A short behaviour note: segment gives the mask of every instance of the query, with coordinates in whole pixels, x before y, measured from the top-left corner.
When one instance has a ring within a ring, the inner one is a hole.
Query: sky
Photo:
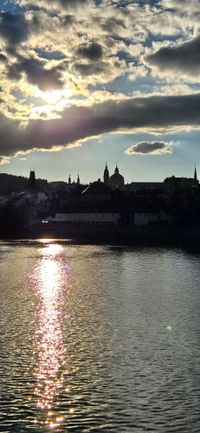
[[[126,182],[137,181],[160,181],[171,175],[192,177],[195,163],[200,172],[200,0],[39,0],[20,0],[0,1],[0,172],[28,176],[30,170],[35,170],[36,176],[50,181],[67,180],[69,175],[75,180],[79,174],[83,184],[102,177],[106,161],[111,175],[117,165]]]

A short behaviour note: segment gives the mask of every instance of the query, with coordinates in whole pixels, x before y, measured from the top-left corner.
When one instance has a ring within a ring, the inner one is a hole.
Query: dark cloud
[[[103,73],[107,70],[108,66],[109,65],[105,62],[100,62],[96,63],[96,62],[87,63],[83,63],[79,62],[80,63],[75,63],[74,66],[75,70],[76,70],[82,75],[80,76],[98,75],[102,74]]]
[[[20,129],[19,124],[2,116],[0,124],[0,134],[1,138],[0,155],[2,157],[10,156],[20,151],[29,151],[35,149],[50,149],[55,146],[68,146],[75,142],[105,133],[114,131],[131,129],[136,131],[139,128],[143,128],[146,132],[151,128],[159,130],[160,128],[177,127],[177,129],[183,126],[199,127],[200,111],[200,94],[190,94],[192,95],[174,96],[155,96],[144,98],[136,98],[125,100],[113,101],[109,101],[95,105],[91,107],[78,107],[76,106],[68,108],[64,111],[61,118],[52,120],[31,120],[26,128]]]
[[[113,16],[108,18],[106,18],[103,22],[102,20],[101,26],[102,30],[110,34],[117,33],[121,28],[125,29],[126,27],[125,23],[123,19]],[[124,9],[124,13],[125,15],[125,11]]]
[[[58,2],[64,7],[68,8],[69,6],[73,6],[73,7],[77,5],[84,5],[88,3],[88,0],[59,0],[56,2]]]
[[[9,119],[2,114],[0,114],[0,134],[1,138],[0,147],[0,155],[1,163],[3,162],[4,158],[4,157],[9,156],[15,154],[20,147],[20,141],[22,137],[22,131],[21,131],[19,126],[19,122]]]
[[[36,85],[42,90],[49,90],[54,89],[61,88],[63,84],[60,78],[59,70],[57,68],[53,68],[48,70],[44,68],[42,64],[36,59],[20,58],[20,60],[9,68],[8,73],[8,77],[11,79],[19,80],[23,71],[26,75],[29,83]]]
[[[4,62],[4,64],[7,60],[7,57],[1,53],[0,54],[0,62]]]
[[[69,26],[73,24],[75,19],[73,15],[68,15],[70,14],[63,16],[62,19],[62,25],[67,26]]]
[[[171,145],[168,143],[160,141],[155,141],[151,142],[147,141],[143,141],[136,144],[132,146],[125,151],[125,153],[129,155],[138,154],[143,155],[154,154],[158,155],[168,153],[172,153],[173,149]]]
[[[0,13],[0,35],[6,40],[8,47],[9,51],[15,50],[15,49],[19,44],[27,39],[29,32],[28,24],[27,23],[23,14],[13,14],[9,12],[5,12],[7,13]]]
[[[192,76],[199,75],[200,71],[200,36],[197,37],[180,45],[160,48],[158,51],[148,56],[144,59],[152,66],[156,66],[160,71],[169,71],[169,70],[177,72],[178,71],[182,73],[187,74]]]
[[[99,44],[95,42],[93,42],[87,45],[86,44],[79,47],[77,51],[78,56],[84,58],[85,58],[91,61],[97,61],[101,59],[103,54],[102,46]]]

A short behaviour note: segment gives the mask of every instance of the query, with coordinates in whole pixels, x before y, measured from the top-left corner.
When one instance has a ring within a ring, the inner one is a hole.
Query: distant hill
[[[13,192],[20,192],[24,191],[27,187],[28,183],[28,178],[20,176],[16,176],[9,174],[1,174],[0,172],[0,194],[3,195],[11,194]],[[37,179],[36,182],[39,190],[43,190],[48,188],[48,184],[47,180],[39,179]]]

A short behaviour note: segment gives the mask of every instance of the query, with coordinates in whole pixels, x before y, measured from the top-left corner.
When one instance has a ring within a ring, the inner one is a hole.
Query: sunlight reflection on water
[[[38,308],[38,327],[36,335],[36,352],[38,363],[36,370],[36,383],[35,394],[37,398],[37,407],[41,411],[42,419],[38,422],[47,424],[51,427],[55,427],[64,419],[56,413],[56,418],[53,417],[53,408],[55,399],[63,385],[63,380],[62,367],[65,359],[62,329],[62,313],[63,291],[63,263],[62,258],[63,246],[55,244],[48,244],[39,250],[41,257],[33,272],[34,287],[39,299]],[[44,413],[46,418],[44,420]]]

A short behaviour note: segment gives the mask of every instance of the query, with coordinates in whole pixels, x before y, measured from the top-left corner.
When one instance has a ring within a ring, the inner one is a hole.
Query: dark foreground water
[[[200,433],[200,256],[187,253],[180,250],[112,248],[108,246],[81,246],[47,241],[43,242],[28,242],[0,243],[0,432],[97,432],[135,433],[152,432],[163,432]]]

